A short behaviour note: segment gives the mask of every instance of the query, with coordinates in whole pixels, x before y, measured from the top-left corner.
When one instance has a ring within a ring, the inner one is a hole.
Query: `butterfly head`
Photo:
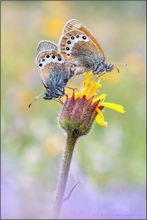
[[[105,61],[104,65],[105,63],[105,68],[106,72],[111,72],[113,70],[114,66],[114,65]]]
[[[65,95],[65,90],[63,86],[59,86],[59,87],[46,88],[46,90],[43,97],[45,100],[59,99],[63,96]]]
[[[44,94],[43,98],[46,100],[52,100],[53,98],[53,93],[48,89],[47,89]]]
[[[105,62],[105,66],[106,72],[110,72],[115,68],[118,72],[119,73],[120,72],[118,68],[115,66],[113,66],[115,65],[107,62]],[[120,64],[127,65],[123,63],[122,63]]]

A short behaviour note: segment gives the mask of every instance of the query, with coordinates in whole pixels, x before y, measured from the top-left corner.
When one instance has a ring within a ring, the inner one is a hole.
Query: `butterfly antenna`
[[[41,94],[34,99],[28,106],[28,108],[30,108],[33,102],[34,102],[40,98],[40,97],[44,95],[44,94],[45,93]]]
[[[126,63],[122,63],[116,62],[113,64],[120,64],[126,66],[128,65]],[[115,66],[113,66],[117,69],[118,73],[120,72],[118,68]]]
[[[113,66],[117,69],[118,73],[120,72],[118,68],[115,66]]]
[[[126,63],[114,62],[114,64],[120,64],[126,66],[128,65]]]

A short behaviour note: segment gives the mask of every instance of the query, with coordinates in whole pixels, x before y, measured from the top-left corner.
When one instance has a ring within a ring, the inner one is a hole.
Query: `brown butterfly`
[[[107,72],[111,72],[114,68],[114,67],[119,71],[114,65],[115,64],[108,63],[105,59],[105,55],[100,45],[96,39],[88,29],[83,23],[76,19],[70,19],[66,24],[63,30],[63,32],[59,43],[59,47],[60,51],[64,58],[66,60],[74,64],[75,67],[74,72],[75,75],[80,74],[91,71],[95,74],[97,74],[101,75]]]
[[[57,45],[51,42],[51,41],[44,40],[39,42],[37,49],[37,53],[35,62],[39,70],[40,77],[44,86],[46,90],[45,93],[42,94],[36,97],[36,99],[30,103],[28,107],[30,107],[32,103],[42,96],[43,96],[44,99],[49,100],[55,99],[57,101],[61,102],[60,98],[65,95],[65,89],[66,85],[71,77],[72,77],[74,73],[71,69],[71,64],[64,60],[63,56],[57,51],[58,49]]]

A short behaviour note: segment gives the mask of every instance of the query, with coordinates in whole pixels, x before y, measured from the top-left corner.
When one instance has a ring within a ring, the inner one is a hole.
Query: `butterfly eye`
[[[58,58],[58,61],[61,61],[61,58]]]
[[[55,59],[55,55],[52,55],[52,58]]]
[[[72,36],[71,39],[74,40],[74,36]]]
[[[67,83],[68,81],[68,79],[64,79],[64,82]]]
[[[46,55],[46,58],[49,58],[49,55]]]
[[[71,41],[67,41],[67,44],[71,44]]]
[[[86,36],[82,36],[82,37],[85,41],[86,37]]]
[[[79,35],[77,35],[76,38],[79,38]]]
[[[45,60],[46,59],[42,59],[43,63]]]
[[[58,94],[54,94],[54,98],[59,98],[59,95]]]
[[[66,50],[70,50],[70,48],[68,47],[66,47]]]
[[[42,64],[40,62],[39,66],[42,67]]]

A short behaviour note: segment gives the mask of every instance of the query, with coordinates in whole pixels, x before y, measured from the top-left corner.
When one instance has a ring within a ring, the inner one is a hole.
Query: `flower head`
[[[79,92],[75,93],[75,99],[84,95],[86,96],[86,99],[93,97],[93,99],[92,103],[97,103],[95,102],[99,101],[96,108],[97,115],[95,119],[97,123],[98,123],[102,126],[107,126],[108,124],[108,123],[104,121],[103,109],[106,108],[104,107],[110,108],[114,110],[120,112],[118,113],[123,113],[125,112],[124,107],[118,104],[111,103],[107,102],[104,102],[106,98],[107,95],[105,94],[103,94],[97,97],[96,96],[99,91],[99,87],[100,89],[102,85],[100,83],[101,77],[100,80],[98,82],[94,81],[92,81],[92,72],[88,73],[84,82],[84,85],[81,92]]]
[[[93,74],[91,72],[86,75],[86,79],[84,81],[83,86],[80,92],[74,91],[73,92],[72,96],[66,98],[63,108],[61,113],[59,122],[62,128],[68,132],[70,131],[75,132],[77,136],[85,135],[89,132],[94,120],[102,126],[106,127],[108,123],[104,121],[103,109],[107,107],[117,111],[121,113],[125,113],[123,106],[117,104],[106,102],[104,102],[106,98],[106,94],[103,94],[97,97],[96,96],[100,89],[102,85],[100,84],[100,80],[96,81],[93,81],[92,78]]]

